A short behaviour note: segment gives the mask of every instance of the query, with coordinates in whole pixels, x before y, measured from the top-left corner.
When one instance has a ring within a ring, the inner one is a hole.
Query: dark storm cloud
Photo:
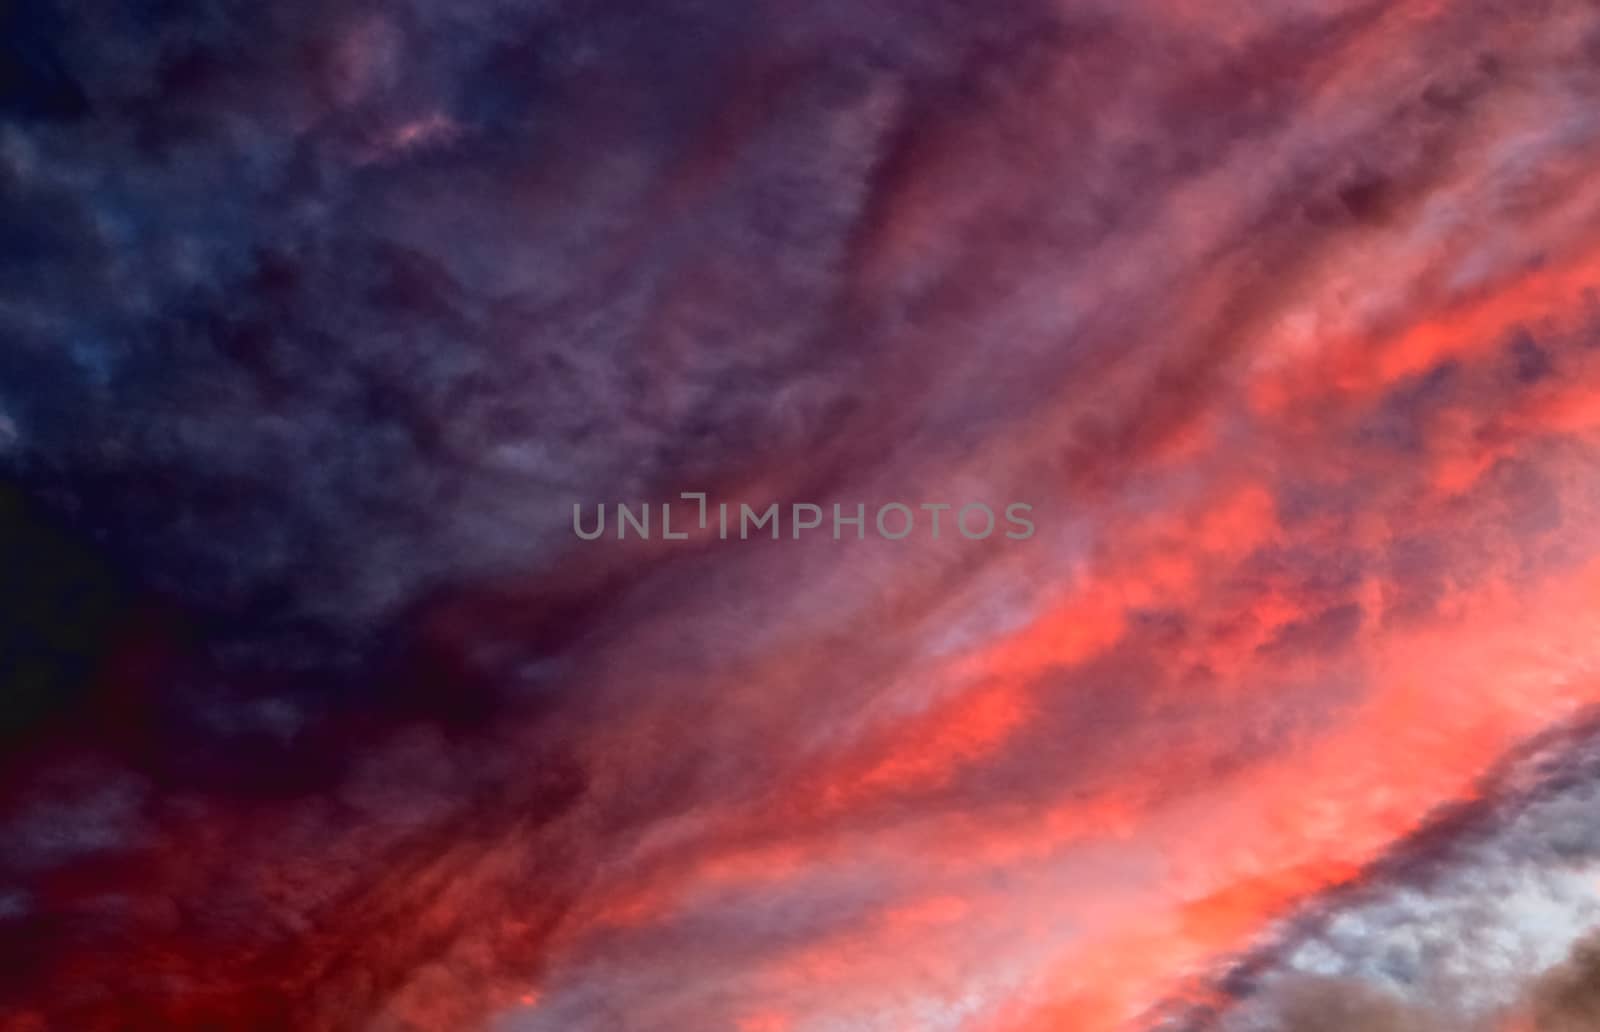
[[[93,121],[7,132],[5,194],[20,252],[7,299],[6,416],[16,428],[12,463],[68,494],[99,493],[93,508],[139,565],[177,591],[228,609],[273,595],[322,622],[364,623],[391,612],[423,584],[507,563],[543,565],[565,544],[562,502],[598,496],[630,497],[732,472],[816,440],[852,399],[832,308],[901,81],[889,67],[815,51],[793,57],[794,72],[746,58],[761,9],[670,13],[636,6],[416,9],[337,4],[106,11],[72,20],[51,43],[81,71]]]

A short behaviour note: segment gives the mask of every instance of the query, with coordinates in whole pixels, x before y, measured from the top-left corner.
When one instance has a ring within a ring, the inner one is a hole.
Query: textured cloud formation
[[[713,1032],[1378,1029],[1583,1026],[1600,898],[1595,826],[1600,597],[1600,12],[1580,0],[1227,3],[688,2],[439,0],[87,5],[21,0],[0,13],[0,421],[7,703],[0,729],[0,1030],[219,1029]],[[576,540],[572,504],[671,502],[687,490],[737,504],[1032,503],[1033,539]]]
[[[1173,1001],[1173,1012],[1157,1028],[1256,1029],[1338,1027],[1360,1028],[1387,1021],[1414,1028],[1563,1028],[1564,1013],[1592,1005],[1582,991],[1593,977],[1593,945],[1584,940],[1600,923],[1600,849],[1594,838],[1596,796],[1596,731],[1593,717],[1538,737],[1499,765],[1464,801],[1444,810],[1414,835],[1345,884],[1309,901],[1219,975],[1202,1005]],[[1369,1018],[1342,1017],[1346,1011],[1374,1014]]]

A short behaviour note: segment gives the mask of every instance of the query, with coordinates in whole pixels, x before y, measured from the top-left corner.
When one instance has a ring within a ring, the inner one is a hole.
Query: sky
[[[0,13],[0,943],[0,1032],[1579,1032],[1600,1025],[1600,8],[1580,0],[807,0],[141,0],[117,5],[15,0]],[[782,515],[780,534],[723,537],[685,494]],[[616,505],[665,507],[684,537],[618,535]],[[971,503],[1001,514],[999,532],[970,537],[953,521]],[[914,532],[896,541],[872,521],[891,502],[913,509]],[[598,540],[575,534],[574,510],[614,517]],[[830,514],[861,506],[868,525],[832,534]],[[817,507],[823,528],[791,532],[794,505]],[[1006,535],[1008,506],[1028,505],[1029,534]],[[951,505],[936,537],[920,505]]]

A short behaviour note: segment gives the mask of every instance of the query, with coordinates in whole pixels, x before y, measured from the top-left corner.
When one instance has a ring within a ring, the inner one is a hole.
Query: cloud
[[[1197,5],[1165,0],[973,12],[959,3],[306,3],[15,9],[0,100],[0,209],[18,257],[0,295],[0,464],[31,509],[6,532],[27,575],[5,633],[51,663],[13,720],[0,809],[0,990],[17,1028],[616,1029],[1118,1030],[1156,1019],[1408,1029],[1571,998],[1557,966],[1592,926],[1590,738],[1579,730],[1596,692],[1595,214],[1594,12],[1579,3]],[[571,504],[668,502],[697,489],[736,503],[1030,502],[1041,532],[1031,541],[575,541]],[[55,642],[41,612],[83,595],[84,641]]]

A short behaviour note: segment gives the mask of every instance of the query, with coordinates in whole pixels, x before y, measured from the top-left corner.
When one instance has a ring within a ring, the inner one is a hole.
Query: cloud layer
[[[1600,568],[1600,177],[1600,13],[1582,2],[1074,3],[818,2],[144,2],[101,11],[27,0],[7,9],[0,79],[0,457],[16,605],[4,613],[8,663],[0,834],[0,1029],[582,1030],[1019,1032],[1577,1026],[1600,904],[1593,836]],[[686,490],[735,504],[1031,503],[1034,539],[577,540],[573,504],[672,503]]]

